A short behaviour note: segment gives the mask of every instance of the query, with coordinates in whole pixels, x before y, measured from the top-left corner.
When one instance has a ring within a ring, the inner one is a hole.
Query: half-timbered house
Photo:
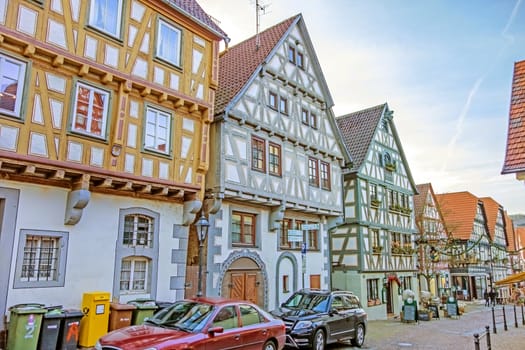
[[[386,103],[340,117],[336,119],[345,144],[353,161],[352,166],[344,170],[344,224],[330,231],[332,274],[332,288],[347,289],[354,291],[361,299],[371,319],[387,318],[388,314],[400,313],[402,305],[401,295],[403,291],[409,289],[418,295],[416,260],[416,252],[414,243],[416,230],[414,222],[413,199],[416,189],[393,119],[393,113]]]
[[[450,287],[449,282],[450,278],[448,266],[447,244],[449,243],[448,236],[442,215],[431,183],[417,184],[417,193],[414,197],[414,209],[416,225],[418,232],[418,237],[416,241],[419,281],[419,286],[421,291],[429,291],[433,297],[441,297],[448,293]]]
[[[490,290],[494,288],[494,281],[502,279],[506,276],[506,272],[502,267],[506,254],[506,241],[503,223],[503,212],[497,213],[498,209],[491,210],[491,226],[493,225],[494,238],[490,233],[487,207],[487,202],[466,191],[436,195],[449,235],[452,241],[448,246],[451,294],[460,299],[470,300],[482,298],[485,290]]]
[[[302,15],[298,14],[228,49],[220,55],[219,84],[214,121],[211,126],[210,144],[212,148],[210,168],[207,176],[205,208],[211,213],[208,250],[207,294],[215,294],[251,300],[264,307],[274,308],[300,287],[328,288],[330,284],[327,231],[342,215],[341,180],[341,167],[345,161],[331,108],[333,104]]]
[[[218,83],[218,54],[220,41],[229,39],[194,0],[141,0],[89,1],[67,0],[33,1],[0,1],[0,242],[0,314],[4,316],[9,305],[31,302],[79,308],[84,291],[110,291],[112,300],[123,302],[138,298],[169,300],[184,297],[189,229],[201,207],[204,190],[204,180],[209,160],[208,127],[213,117],[214,98]]]

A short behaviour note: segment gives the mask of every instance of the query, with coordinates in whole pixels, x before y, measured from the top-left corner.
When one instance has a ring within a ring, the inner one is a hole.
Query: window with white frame
[[[142,257],[130,257],[122,260],[121,268],[120,273],[120,291],[135,292],[146,292],[147,290],[148,282],[149,259]]]
[[[16,275],[13,288],[47,287],[55,287],[64,286],[65,276],[65,260],[67,255],[68,237],[67,232],[59,232],[35,230],[21,230],[18,250],[16,270]]]
[[[75,95],[72,125],[72,131],[101,138],[105,138],[109,107],[110,93],[107,91],[79,82],[77,82],[75,90]]]
[[[89,25],[105,33],[117,38],[120,37],[122,14],[123,0],[91,0],[89,18]]]
[[[156,53],[158,57],[176,66],[180,66],[181,46],[181,30],[161,19],[159,19],[158,23],[157,38],[157,42]]]
[[[171,153],[170,152],[171,119],[171,114],[167,112],[148,106],[146,108],[144,148],[150,150],[167,154]]]
[[[0,54],[0,113],[6,114],[17,117],[21,117],[21,107],[26,67],[26,63],[15,59],[5,55]]]
[[[145,297],[152,296],[156,289],[156,279],[151,277],[157,274],[158,266],[158,256],[159,224],[160,216],[158,213],[142,208],[128,208],[126,209],[121,209],[119,215],[119,230],[118,239],[116,243],[115,266],[114,278],[116,282],[113,288],[113,296],[136,294]]]

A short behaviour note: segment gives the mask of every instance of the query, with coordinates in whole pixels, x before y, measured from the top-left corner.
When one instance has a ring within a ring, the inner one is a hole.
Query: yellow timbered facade
[[[7,0],[0,3],[0,208],[9,208],[0,212],[1,262],[9,273],[0,280],[0,310],[3,315],[9,305],[24,302],[38,289],[40,302],[78,306],[82,293],[90,289],[110,291],[113,299],[123,301],[140,297],[171,299],[184,296],[184,285],[190,227],[201,207],[209,156],[208,136],[218,79],[218,61],[219,42],[229,38],[194,1],[164,0],[53,0],[37,1]]]

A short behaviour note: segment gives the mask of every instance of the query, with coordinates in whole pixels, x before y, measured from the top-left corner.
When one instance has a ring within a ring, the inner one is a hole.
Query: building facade
[[[416,188],[393,121],[393,113],[386,103],[336,118],[345,144],[353,161],[352,165],[344,170],[344,223],[331,230],[330,235],[332,271],[332,288],[351,290],[358,294],[371,319],[386,319],[389,314],[400,314],[402,306],[402,292],[408,289],[419,295],[417,274],[415,240],[416,233],[413,200]]]
[[[112,300],[123,302],[138,298],[169,300],[184,297],[188,246],[191,242],[190,227],[202,205],[204,179],[209,163],[208,127],[213,117],[214,98],[218,83],[218,43],[228,38],[194,1],[100,1],[64,1],[0,1],[0,70],[2,79],[0,105],[0,261],[3,267],[0,277],[0,314],[7,314],[8,306],[35,300],[44,304],[79,308],[84,291],[110,291]]]
[[[329,288],[330,284],[327,230],[342,216],[341,179],[341,168],[345,161],[331,108],[333,104],[302,15],[296,15],[226,50],[220,57],[219,91],[215,109],[216,113],[211,129],[210,143],[213,151],[206,183],[206,204],[211,208],[207,266],[207,294],[247,299],[271,310],[284,301],[298,288]]]
[[[450,276],[448,264],[449,260],[447,253],[447,246],[449,239],[441,212],[437,202],[433,188],[430,183],[416,185],[418,193],[414,198],[414,206],[416,226],[418,230],[418,238],[416,239],[418,259],[419,286],[421,291],[429,291],[433,297],[440,297],[450,292]]]

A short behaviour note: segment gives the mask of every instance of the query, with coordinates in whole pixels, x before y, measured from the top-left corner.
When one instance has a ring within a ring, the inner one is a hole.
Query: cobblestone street
[[[474,333],[482,334],[485,330],[485,326],[490,326],[490,336],[492,349],[518,350],[525,348],[525,325],[523,325],[521,307],[516,307],[517,322],[518,328],[515,327],[514,309],[512,305],[505,305],[508,331],[504,330],[502,305],[495,306],[496,334],[493,333],[493,325],[491,308],[485,306],[481,303],[468,303],[464,314],[456,319],[443,317],[442,310],[439,318],[431,321],[421,321],[417,323],[405,323],[396,318],[383,321],[369,321],[365,343],[362,349],[379,349],[383,350],[398,349],[475,349],[474,340]],[[479,349],[483,350],[487,349],[486,338],[481,338]],[[329,347],[333,350],[349,349],[353,347],[342,345]]]

